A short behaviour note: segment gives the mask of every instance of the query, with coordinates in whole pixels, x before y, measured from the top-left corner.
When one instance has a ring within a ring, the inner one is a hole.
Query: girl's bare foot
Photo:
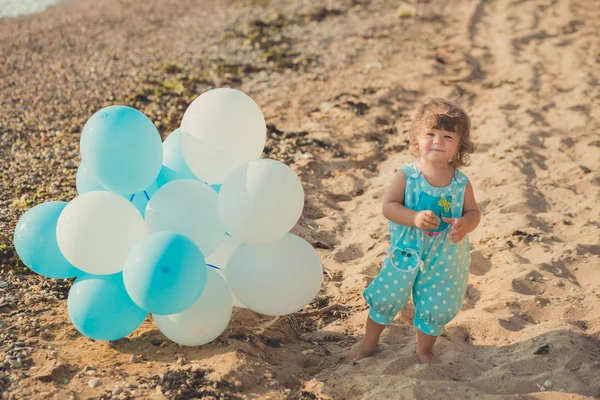
[[[427,364],[432,362],[433,360],[433,352],[423,352],[421,353],[417,352],[417,356],[421,364]]]
[[[352,347],[347,357],[350,362],[354,363],[371,355],[374,349],[377,347],[381,333],[383,332],[385,325],[378,324],[369,317],[367,319],[365,330],[365,334],[361,341]]]
[[[417,346],[416,353],[420,361],[420,363],[425,364],[431,363],[433,360],[433,348],[435,343],[437,339],[437,336],[428,335],[418,330],[417,333]]]
[[[364,344],[364,340],[361,341],[354,345],[349,352],[347,358],[352,363],[356,362],[371,355],[376,346],[368,346]]]

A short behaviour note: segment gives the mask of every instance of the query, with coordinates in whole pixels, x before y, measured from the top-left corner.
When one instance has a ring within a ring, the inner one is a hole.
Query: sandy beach
[[[389,399],[600,399],[600,43],[600,7],[587,0],[519,0],[393,1],[335,0],[317,3],[279,0],[228,1],[154,0],[82,0],[63,3],[39,13],[0,21],[0,155],[0,389],[3,399]],[[70,201],[76,196],[75,177],[80,158],[79,141],[84,123],[98,109],[117,103],[137,108],[153,120],[164,138],[179,126],[183,113],[195,96],[216,87],[234,87],[250,95],[260,105],[269,128],[264,156],[288,163],[301,179],[307,197],[303,214],[293,231],[316,247],[325,269],[322,291],[310,305],[296,314],[275,318],[236,308],[228,329],[211,344],[195,348],[178,346],[164,337],[150,319],[129,337],[115,342],[97,342],[82,336],[69,321],[65,299],[72,281],[45,279],[29,272],[18,260],[12,242],[15,225],[26,209],[47,201]],[[409,304],[384,333],[376,354],[352,366],[344,356],[361,337],[368,310],[361,293],[377,273],[389,244],[386,221],[381,212],[381,199],[397,168],[413,160],[408,151],[408,128],[419,102],[432,95],[458,101],[469,112],[478,148],[465,172],[471,179],[482,214],[482,223],[470,236],[472,246],[469,284],[462,310],[438,339],[434,364],[417,364],[413,305]]]

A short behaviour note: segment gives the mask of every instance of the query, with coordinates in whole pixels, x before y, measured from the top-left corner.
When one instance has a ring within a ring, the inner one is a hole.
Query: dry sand
[[[494,0],[418,1],[415,17],[399,18],[399,1],[328,1],[322,9],[297,1],[196,2],[186,1],[83,0],[54,7],[40,14],[0,22],[1,148],[1,225],[0,349],[5,358],[0,365],[0,388],[5,399],[130,398],[415,399],[514,398],[559,399],[600,398],[600,271],[599,267],[600,99],[600,9],[590,0]],[[326,270],[323,288],[317,299],[301,313],[273,319],[238,308],[227,331],[211,345],[187,349],[166,341],[150,320],[127,339],[112,343],[95,342],[79,335],[69,322],[64,299],[70,283],[20,274],[10,239],[18,217],[30,206],[49,200],[69,201],[74,197],[79,133],[86,119],[100,107],[118,103],[133,106],[151,116],[164,136],[177,126],[193,95],[217,86],[233,86],[251,95],[263,109],[270,131],[265,155],[289,162],[304,183],[307,200],[303,216],[294,230],[317,248]],[[381,198],[396,168],[410,161],[405,130],[419,102],[429,95],[456,98],[470,113],[479,148],[466,172],[471,178],[483,215],[481,226],[472,234],[471,274],[462,312],[448,326],[436,346],[437,361],[430,365],[416,365],[412,306],[406,307],[383,336],[377,354],[352,366],[344,360],[345,353],[360,337],[367,312],[360,293],[377,273],[388,243],[385,221],[380,212]]]

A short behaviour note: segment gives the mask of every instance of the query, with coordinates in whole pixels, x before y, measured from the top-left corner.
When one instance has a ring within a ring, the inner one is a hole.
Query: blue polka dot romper
[[[459,243],[454,243],[449,239],[450,227],[439,217],[458,218],[462,216],[464,196],[468,179],[462,172],[456,170],[453,180],[448,186],[441,188],[430,186],[414,162],[401,168],[406,176],[406,186],[404,200],[405,207],[418,211],[431,210],[440,218],[439,227],[433,231],[425,231],[413,226],[406,226],[388,222],[391,241],[391,245],[380,272],[364,292],[364,296],[370,307],[369,317],[378,324],[389,325],[403,306],[407,303],[411,292],[416,311],[414,319],[414,326],[424,333],[433,336],[439,336],[444,326],[454,318],[460,309],[467,284],[470,246],[467,235]]]

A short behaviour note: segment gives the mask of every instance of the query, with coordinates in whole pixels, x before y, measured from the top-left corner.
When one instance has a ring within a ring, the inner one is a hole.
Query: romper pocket
[[[387,268],[387,262],[396,269],[403,271],[411,272],[412,271],[422,267],[424,264],[419,255],[417,251],[409,248],[399,247],[394,247],[388,251],[388,255],[384,264],[382,271]]]
[[[396,247],[388,251],[388,255],[384,261],[382,269],[365,291],[363,295],[370,307],[377,312],[392,316],[392,317],[405,305],[409,298],[417,274],[423,263],[421,260],[418,252],[412,249]]]

